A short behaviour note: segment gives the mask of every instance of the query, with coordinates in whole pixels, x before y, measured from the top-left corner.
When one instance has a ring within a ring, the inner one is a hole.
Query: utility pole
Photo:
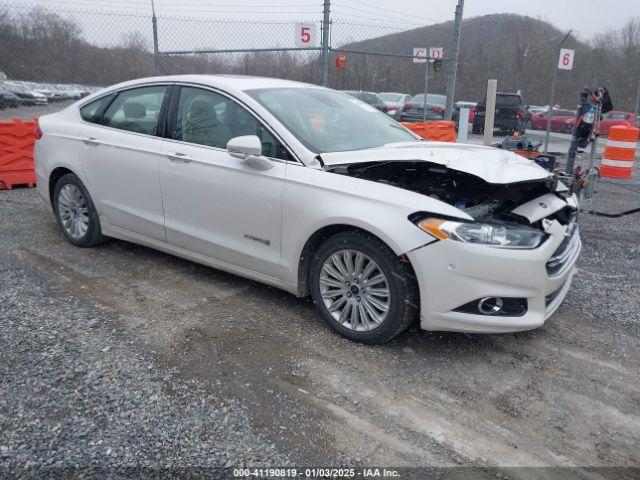
[[[427,121],[426,120],[427,103],[428,89],[429,73],[430,63],[430,59],[431,58],[427,57],[425,65],[426,65],[425,72],[424,94],[423,107],[423,122]]]
[[[160,67],[159,58],[158,41],[157,20],[155,12],[154,0],[151,0],[152,14],[153,43],[154,45],[154,70],[156,76],[160,75]]]
[[[459,48],[461,35],[464,0],[458,0],[455,13],[452,47],[452,51],[450,57],[451,61],[447,63],[448,69],[448,73],[446,93],[446,97],[445,120],[451,120],[455,90],[459,52]]]
[[[637,88],[635,101],[634,112],[634,122],[638,117],[638,116],[640,108],[640,79],[639,77]]]
[[[555,103],[555,99],[557,76],[559,70],[557,65],[560,54],[562,44],[565,42],[572,32],[572,30],[570,30],[557,45],[554,59],[553,68],[552,82],[551,87],[551,95],[549,109],[547,116],[546,132],[545,135],[544,152],[548,154],[548,147],[550,135],[550,130],[553,107]]]
[[[330,18],[330,0],[324,0],[323,11],[322,34],[321,66],[321,84],[328,87],[329,69],[330,45],[329,44]]]

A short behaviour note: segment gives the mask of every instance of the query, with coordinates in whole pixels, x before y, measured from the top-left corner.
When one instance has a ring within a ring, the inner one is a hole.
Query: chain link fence
[[[134,78],[163,74],[198,73],[259,75],[321,84],[322,66],[320,1],[315,12],[300,13],[300,18],[270,20],[269,16],[257,21],[222,16],[178,14],[180,6],[172,6],[172,13],[157,13],[157,52],[154,56],[154,23],[151,8],[137,6],[118,9],[107,1],[91,9],[72,2],[62,6],[39,6],[32,3],[0,0],[0,76],[13,80],[43,83],[103,86]],[[539,32],[550,26],[535,24],[535,20],[520,17],[502,21],[513,23],[511,30],[530,36],[510,43],[496,33],[487,35],[472,18],[465,22],[456,94],[458,105],[470,107],[467,142],[482,143],[484,125],[482,106],[487,78],[498,78],[498,92],[517,93],[521,85],[524,90],[519,105],[497,106],[495,112],[496,136],[527,131],[535,141],[539,138],[540,112],[527,109],[529,103],[546,104],[555,43],[540,38]],[[445,65],[441,72],[429,69],[428,92],[437,96],[444,94],[451,23],[440,23],[423,30],[417,23],[347,17],[339,4],[337,12],[332,14],[329,31],[328,86],[338,89],[371,92],[395,92],[412,95],[425,93],[425,63],[413,63],[413,47],[444,47]],[[571,87],[569,74],[560,79],[559,88],[573,93],[564,96],[563,103],[571,105],[577,100],[578,89],[582,87],[578,75],[597,81],[604,77],[600,70],[590,71],[593,62],[580,63]],[[625,100],[627,109],[635,87],[635,76],[629,75],[623,79],[616,77],[607,81],[616,86],[613,96]],[[296,28],[302,22],[315,32],[315,46],[301,49],[296,40]],[[404,118],[397,110],[393,118],[421,120],[422,102],[409,107],[409,102],[398,107],[403,110],[416,109],[416,115]],[[428,104],[428,120],[437,119],[444,112],[441,103]],[[465,39],[479,36],[486,45],[465,45]],[[577,54],[589,58],[583,44]],[[568,133],[559,129],[554,138]],[[453,120],[460,120],[457,108]],[[569,129],[568,123],[557,128]]]

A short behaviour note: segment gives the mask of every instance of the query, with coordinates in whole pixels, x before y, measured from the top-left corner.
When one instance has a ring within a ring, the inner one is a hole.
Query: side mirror
[[[227,152],[233,157],[243,160],[257,170],[263,171],[273,168],[273,163],[266,157],[262,155],[262,145],[260,139],[255,135],[248,135],[244,136],[240,136],[230,139],[227,144]]]

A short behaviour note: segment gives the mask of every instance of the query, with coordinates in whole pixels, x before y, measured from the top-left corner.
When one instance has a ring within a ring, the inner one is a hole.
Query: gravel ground
[[[0,191],[0,476],[29,468],[35,477],[53,467],[182,467],[316,465],[321,466],[359,465],[479,467],[468,477],[447,471],[444,478],[505,478],[486,467],[510,467],[508,478],[521,478],[525,472],[514,467],[573,467],[576,478],[632,478],[640,471],[574,470],[578,467],[640,467],[640,214],[612,219],[583,213],[580,221],[584,247],[573,287],[558,312],[539,330],[514,334],[474,335],[423,332],[415,325],[387,346],[373,347],[352,343],[332,333],[321,321],[310,302],[269,287],[135,245],[115,240],[94,249],[77,249],[66,242],[58,231],[52,213],[41,204],[34,190]],[[638,204],[640,195],[624,187],[602,184],[593,206],[617,213]],[[559,472],[536,470],[536,478],[558,478]]]
[[[154,351],[132,338],[115,316],[94,305],[81,295],[74,295],[66,285],[65,275],[55,266],[56,272],[45,273],[34,266],[32,250],[23,248],[20,232],[29,224],[25,216],[43,211],[31,190],[1,192],[0,209],[3,225],[0,263],[0,345],[0,473],[18,472],[25,468],[122,466],[183,467],[189,466],[220,467],[248,464],[288,464],[288,458],[277,450],[272,442],[253,430],[246,409],[238,399],[224,395],[220,379],[182,378],[178,369],[160,366],[153,358]]]

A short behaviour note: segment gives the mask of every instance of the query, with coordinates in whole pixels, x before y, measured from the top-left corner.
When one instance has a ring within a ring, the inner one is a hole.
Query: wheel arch
[[[73,174],[77,176],[77,174],[70,169],[66,167],[60,166],[53,169],[50,173],[48,183],[48,192],[50,203],[53,210],[54,206],[53,197],[56,185],[59,180],[65,175],[69,173]]]
[[[309,279],[311,267],[311,260],[314,254],[323,242],[338,234],[346,232],[362,232],[375,238],[386,245],[393,253],[396,250],[378,235],[364,228],[349,224],[340,223],[323,226],[312,233],[305,243],[301,251],[298,261],[298,296],[303,298],[310,295],[310,290]],[[398,257],[404,262],[406,262],[412,273],[416,275],[407,255],[402,254]]]

